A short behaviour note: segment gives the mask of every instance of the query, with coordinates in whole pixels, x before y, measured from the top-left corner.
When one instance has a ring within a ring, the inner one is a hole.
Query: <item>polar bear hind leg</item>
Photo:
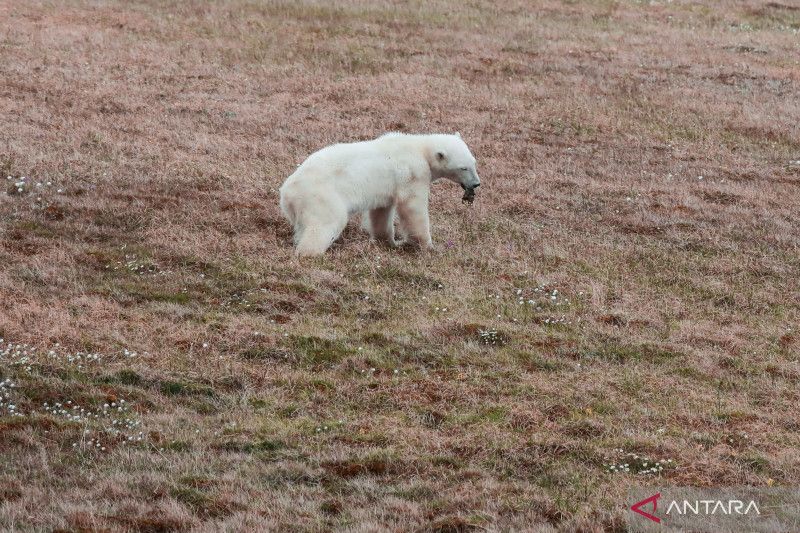
[[[348,216],[346,209],[338,206],[326,206],[326,211],[305,216],[298,220],[295,226],[297,234],[295,235],[296,243],[296,256],[303,257],[322,255],[341,233],[347,224]]]
[[[392,246],[395,246],[395,233],[394,229],[395,209],[393,205],[370,210],[362,214],[362,226],[370,235],[374,239],[385,242]]]

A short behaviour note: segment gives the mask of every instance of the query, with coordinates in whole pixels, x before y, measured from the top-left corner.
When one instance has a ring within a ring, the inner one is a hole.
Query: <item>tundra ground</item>
[[[800,11],[787,1],[513,1],[337,2],[0,0],[0,486],[0,529],[96,531],[330,530],[625,529],[625,490],[634,485],[797,485],[800,481],[799,343],[800,303]],[[277,187],[310,152],[334,142],[370,138],[387,131],[460,132],[478,158],[483,184],[472,207],[460,204],[461,190],[451,183],[434,184],[431,207],[435,254],[390,250],[372,243],[353,224],[324,258],[297,264],[292,257],[290,229],[279,213]]]

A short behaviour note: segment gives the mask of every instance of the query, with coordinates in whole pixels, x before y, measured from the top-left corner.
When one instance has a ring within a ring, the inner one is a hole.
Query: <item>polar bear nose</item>
[[[473,169],[471,175],[472,173],[472,178],[474,182],[473,186],[471,187],[476,188],[481,185],[480,184],[481,182],[480,178],[475,170]]]

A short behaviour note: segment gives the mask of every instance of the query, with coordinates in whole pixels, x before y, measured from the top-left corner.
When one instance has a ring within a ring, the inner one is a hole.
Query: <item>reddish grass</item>
[[[319,2],[71,2],[0,2],[0,338],[37,347],[35,355],[14,351],[0,358],[0,377],[18,385],[8,393],[22,417],[0,402],[0,528],[71,530],[422,529],[623,528],[625,491],[633,484],[798,484],[798,393],[800,118],[797,46],[800,12],[781,3],[569,1],[471,3]],[[371,243],[353,224],[324,259],[299,264],[292,260],[291,234],[277,207],[277,187],[310,152],[333,142],[370,138],[389,130],[461,133],[477,156],[484,183],[472,208],[463,206],[455,186],[434,185],[431,210],[436,254],[392,251]],[[110,431],[112,416],[76,423],[42,407],[70,401],[95,410],[123,398],[144,439],[130,442]],[[618,449],[676,461],[659,479],[607,472]],[[78,351],[104,354],[97,362],[69,361]],[[87,445],[98,438],[105,452]]]

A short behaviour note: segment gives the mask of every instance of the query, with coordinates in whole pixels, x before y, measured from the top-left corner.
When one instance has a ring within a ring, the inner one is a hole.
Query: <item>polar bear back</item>
[[[413,180],[430,180],[427,144],[417,136],[397,134],[367,141],[331,145],[310,155],[286,181],[281,189],[282,194],[301,193],[318,197],[334,195],[339,197],[346,206],[349,214],[367,210],[391,204],[399,190],[406,189]]]

